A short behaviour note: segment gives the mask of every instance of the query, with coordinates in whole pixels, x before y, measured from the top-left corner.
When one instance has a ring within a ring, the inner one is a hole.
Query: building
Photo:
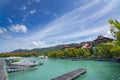
[[[96,44],[103,42],[101,43],[112,42],[113,40],[115,40],[101,35],[99,36],[94,40],[93,41],[93,46],[98,45]]]
[[[114,40],[112,39],[101,35],[99,36],[95,39],[96,40],[85,42],[81,42],[80,44],[82,49],[83,48],[93,48],[91,47],[95,46],[100,43],[112,42]]]
[[[81,48],[91,48],[92,47],[92,43],[90,42],[81,42],[80,45],[81,43]]]
[[[64,48],[63,49],[67,50],[71,47],[68,45],[64,45]]]
[[[72,46],[70,45],[64,45],[63,49],[67,49],[66,50],[69,48],[87,48],[91,50],[92,50],[93,46],[95,46],[100,43],[112,42],[114,39],[109,38],[101,35],[100,34],[97,38],[92,41],[82,42],[79,44],[73,44]]]

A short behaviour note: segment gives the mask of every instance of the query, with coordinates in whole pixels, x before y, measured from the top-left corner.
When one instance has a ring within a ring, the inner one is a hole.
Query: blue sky
[[[111,19],[116,19],[120,21],[120,0],[2,0],[0,3],[0,52],[5,52],[12,51],[16,49],[27,49],[40,48],[58,45],[60,44],[75,43],[79,43],[83,41],[89,41],[94,39],[100,34],[108,37],[112,37],[109,31],[109,27],[108,20]]]

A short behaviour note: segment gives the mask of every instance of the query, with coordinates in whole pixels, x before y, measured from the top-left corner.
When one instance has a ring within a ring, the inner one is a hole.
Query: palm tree
[[[112,34],[116,39],[117,46],[118,44],[120,47],[120,22],[119,22],[116,20],[114,20],[110,19],[109,22],[111,26],[110,25],[111,29],[110,31]]]

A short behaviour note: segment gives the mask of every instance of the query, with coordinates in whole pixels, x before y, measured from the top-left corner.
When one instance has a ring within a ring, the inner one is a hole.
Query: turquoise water
[[[31,60],[35,60],[39,62],[43,62],[43,65],[39,66],[36,69],[27,71],[17,72],[9,73],[9,80],[50,80],[50,79],[58,76],[62,74],[78,68],[83,68],[87,69],[87,72],[84,74],[80,76],[76,79],[74,80],[120,80],[120,63],[105,62],[95,61],[79,60],[74,61],[70,60],[56,59],[51,59],[45,60],[47,59],[32,58],[28,58]]]

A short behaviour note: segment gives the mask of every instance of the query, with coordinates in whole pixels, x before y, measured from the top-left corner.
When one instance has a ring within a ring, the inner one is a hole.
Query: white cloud
[[[106,32],[105,36],[107,37],[114,38],[110,31],[111,30],[106,30]]]
[[[0,36],[7,40],[12,40],[13,38],[9,35],[4,33],[7,33],[7,29],[5,28],[0,28]]]
[[[78,7],[78,12],[80,8],[81,12],[82,11],[86,10],[91,7],[95,5],[100,3],[101,0],[92,0],[94,1],[86,5],[79,8]]]
[[[5,35],[3,34],[1,35],[4,39],[9,40],[13,40],[13,38],[9,35]]]
[[[33,41],[32,44],[33,47],[40,47],[38,48],[46,47],[46,43],[42,41]]]
[[[36,13],[36,10],[34,9],[29,12],[32,14]]]
[[[104,6],[103,5],[103,9],[102,7],[99,11],[95,12],[91,15],[90,16],[76,21],[76,23],[79,22],[77,23],[82,22],[89,21],[90,20],[95,21],[100,18],[110,13],[111,11],[112,10],[113,10],[118,2],[118,0],[112,0],[109,2]]]
[[[36,2],[40,2],[42,0],[36,0]]]
[[[0,28],[0,34],[2,34],[8,31],[4,28]]]
[[[21,8],[23,11],[27,9],[27,8],[28,7],[24,6]]]
[[[13,23],[12,19],[8,18],[6,19],[10,22],[8,23]]]
[[[106,25],[101,25],[103,26],[99,26],[94,28],[89,28],[85,30],[81,31],[77,31],[73,33],[70,33],[66,35],[63,34],[63,35],[53,37],[53,39],[59,39],[57,40],[61,39],[64,40],[68,39],[72,39],[82,37],[88,36],[96,34],[97,35],[101,34],[105,34],[107,32],[105,31],[109,29],[110,28]],[[88,32],[88,30],[89,30],[89,31]]]
[[[55,13],[52,15],[56,18],[58,18],[58,15]]]
[[[26,33],[27,31],[27,27],[25,25],[15,24],[17,25],[12,25],[9,29],[13,32],[21,32]]]

